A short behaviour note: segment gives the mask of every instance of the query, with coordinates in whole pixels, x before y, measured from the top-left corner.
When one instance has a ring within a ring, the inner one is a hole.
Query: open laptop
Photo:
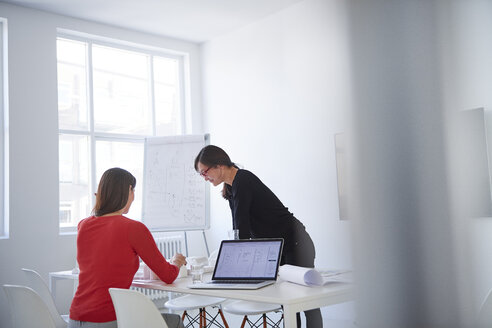
[[[279,238],[274,238],[270,239],[222,240],[216,263],[211,281],[194,284],[188,286],[189,288],[200,289],[257,289],[275,283],[277,278],[280,260],[283,247],[283,239]]]

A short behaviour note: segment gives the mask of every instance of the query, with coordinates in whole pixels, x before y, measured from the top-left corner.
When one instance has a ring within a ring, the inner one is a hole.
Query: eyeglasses
[[[200,176],[205,177],[208,175],[208,171],[214,166],[212,166],[203,171],[199,172]]]

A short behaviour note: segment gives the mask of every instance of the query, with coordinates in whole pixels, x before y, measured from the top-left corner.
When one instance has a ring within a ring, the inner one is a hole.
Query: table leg
[[[173,292],[169,292],[167,293],[168,299],[169,301],[173,299],[174,298],[174,294]],[[174,314],[177,311],[171,310],[173,309],[169,310],[168,308],[168,313]]]
[[[295,310],[292,306],[286,305],[283,306],[284,324],[284,328],[296,328],[297,326],[296,314]]]
[[[56,294],[56,284],[55,280],[56,278],[50,275],[49,278],[49,289],[51,293],[53,296],[54,298]]]

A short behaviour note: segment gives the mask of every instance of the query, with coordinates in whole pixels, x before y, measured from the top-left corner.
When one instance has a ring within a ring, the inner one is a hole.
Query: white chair
[[[41,298],[47,306],[55,322],[56,328],[66,328],[69,320],[69,315],[60,315],[57,309],[53,298],[50,292],[48,287],[40,275],[36,271],[29,269],[22,268],[22,270],[25,274],[28,280],[28,284]]]
[[[258,323],[262,321],[264,327],[270,326],[271,327],[280,327],[280,322],[281,324],[283,317],[283,313],[277,321],[273,320],[267,316],[267,313],[272,312],[278,312],[282,311],[281,305],[277,304],[264,303],[238,300],[240,301],[233,301],[227,302],[223,304],[223,311],[229,313],[244,316],[242,321],[241,328],[247,323],[252,327],[259,327]],[[262,315],[255,321],[250,320],[249,317],[247,317],[251,315]]]
[[[478,327],[483,328],[488,327],[486,328],[491,328],[492,326],[492,288],[488,293],[483,302],[480,308],[478,315]]]
[[[133,328],[137,327],[154,328],[168,328],[167,324],[153,302],[143,294],[137,291],[127,289],[109,288],[109,292],[112,299],[116,314],[118,328]]]
[[[221,309],[219,305],[227,299],[222,298],[205,296],[195,295],[188,295],[178,297],[170,300],[165,303],[165,307],[174,311],[183,311],[182,318],[185,327],[193,327],[194,323],[198,323],[200,328],[210,327],[212,325],[228,328],[229,327]],[[217,314],[213,315],[206,311],[206,307],[218,307]],[[195,317],[189,315],[188,311],[196,310],[198,308],[198,313]],[[224,325],[222,326],[216,318],[220,315],[221,318]]]
[[[3,285],[4,292],[6,292],[13,324],[13,328],[37,328],[41,327],[46,328],[56,328],[55,323],[47,306],[36,292],[32,289],[25,286],[7,285]]]

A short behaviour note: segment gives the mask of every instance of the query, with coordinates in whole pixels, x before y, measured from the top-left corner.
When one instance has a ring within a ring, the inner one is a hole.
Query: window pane
[[[85,42],[78,41],[67,39],[61,38],[57,38],[57,61],[72,64],[80,66],[86,66],[86,48],[87,46]]]
[[[111,48],[98,46],[93,46],[93,67],[94,103],[94,124],[96,132],[106,132],[127,134],[152,135],[152,119],[150,101],[148,61],[148,55]]]
[[[90,192],[89,147],[89,138],[86,136],[66,135],[60,134],[59,139],[59,166],[60,210],[59,214],[60,222],[60,227],[65,227],[76,226],[80,220],[86,217],[90,214],[92,203]]]
[[[96,140],[96,179],[98,183],[103,173],[108,169],[114,167],[119,167],[125,169],[135,176],[137,182],[135,192],[135,199],[131,207],[129,213],[125,216],[137,220],[141,220],[142,206],[143,161],[144,155],[144,143],[110,141]]]
[[[120,75],[128,76],[140,79],[148,79],[148,56],[147,54],[115,48],[97,45],[93,45],[92,49],[93,59],[93,68],[98,71],[103,71]]]
[[[171,85],[177,85],[178,80],[179,62],[178,60],[170,58],[159,57],[155,56],[154,59],[154,78],[156,82],[163,83]]]
[[[156,130],[156,135],[173,135],[181,133],[181,120],[180,101],[179,78],[179,62],[174,59],[159,57],[154,57],[154,84],[155,106]]]
[[[62,39],[57,39],[58,81],[58,99],[59,125],[60,129],[88,130],[87,84],[86,77],[86,44],[82,42],[73,41]]]

